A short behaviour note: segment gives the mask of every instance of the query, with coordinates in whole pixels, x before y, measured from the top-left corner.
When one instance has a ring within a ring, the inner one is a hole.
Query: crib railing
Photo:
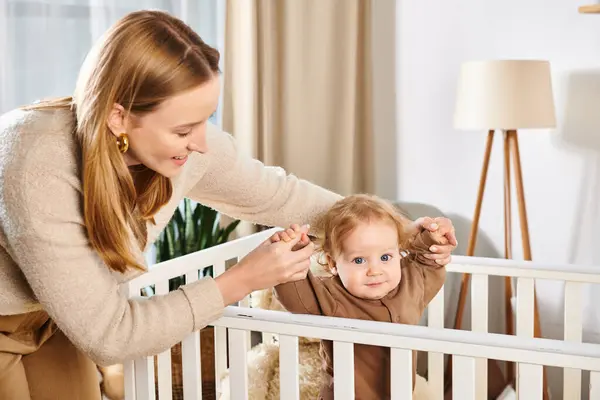
[[[298,360],[298,336],[327,339],[334,342],[334,377],[344,384],[334,384],[334,399],[354,399],[354,366],[353,343],[391,347],[391,383],[392,399],[412,399],[412,350],[451,354],[453,358],[453,398],[464,400],[483,399],[476,393],[477,371],[476,359],[487,358],[518,363],[518,395],[520,399],[542,400],[543,366],[582,369],[591,371],[590,399],[600,399],[600,346],[586,343],[575,343],[545,339],[523,338],[516,336],[445,329],[336,318],[297,315],[275,311],[234,307],[229,307],[215,325],[229,328],[231,400],[247,399],[247,335],[249,331],[271,332],[280,335],[280,387],[286,389],[281,398],[299,400]]]
[[[487,358],[518,363],[518,392],[526,399],[541,398],[542,365],[564,367],[564,399],[579,399],[581,392],[581,370],[591,370],[591,389],[594,396],[599,396],[600,346],[580,343],[582,338],[582,305],[581,286],[588,283],[600,283],[599,267],[564,265],[545,265],[541,263],[455,256],[447,269],[451,273],[473,273],[471,288],[472,332],[444,330],[444,297],[443,288],[428,308],[428,327],[423,327],[287,314],[247,308],[248,298],[240,303],[241,308],[229,307],[224,317],[215,322],[215,363],[216,391],[220,391],[219,378],[227,368],[227,339],[229,343],[229,361],[232,398],[245,398],[247,385],[246,354],[250,344],[250,331],[279,335],[280,347],[282,388],[298,388],[298,336],[330,339],[334,341],[334,365],[349,379],[353,379],[353,342],[392,347],[392,361],[395,377],[392,389],[403,399],[408,399],[412,367],[411,350],[428,351],[428,379],[438,399],[443,399],[444,354],[452,354],[454,399],[487,398]],[[215,276],[224,273],[226,262],[242,258],[275,231],[269,230],[158,264],[147,273],[129,282],[127,289],[130,297],[137,297],[144,286],[155,285],[155,294],[167,294],[169,279],[185,275],[187,284],[197,280],[199,271],[212,264]],[[533,339],[534,279],[551,279],[565,282],[565,341]],[[488,278],[495,275],[515,277],[517,287],[517,336],[488,334]],[[124,364],[126,400],[155,399],[154,357],[145,357]],[[182,341],[184,399],[200,399],[202,395],[199,334],[195,331]],[[168,350],[157,356],[159,399],[171,399],[171,354]],[[336,385],[336,398],[352,398],[353,384]],[[465,373],[466,379],[461,377],[458,385],[456,380],[459,373]]]
[[[158,296],[169,292],[169,280],[176,277],[185,276],[185,283],[189,284],[199,279],[199,272],[212,265],[214,277],[224,273],[228,262],[234,263],[242,258],[279,229],[273,228],[197,252],[189,254],[157,264],[148,272],[128,282],[127,286],[128,296],[132,298],[141,296],[142,289],[155,284],[154,293]],[[124,363],[125,396],[126,400],[140,400],[155,399],[154,357],[146,357]],[[200,344],[199,332],[193,332],[181,342],[183,394],[185,399],[202,399]],[[172,399],[172,387],[171,354],[170,349],[157,355],[158,394],[160,400]],[[215,326],[215,373],[217,384],[216,391],[219,392],[218,379],[227,369],[227,328]],[[248,296],[238,305],[246,307],[250,304]],[[248,334],[247,345],[251,343]]]
[[[564,341],[581,343],[583,327],[582,319],[583,303],[583,285],[600,283],[600,266],[594,266],[559,264],[545,264],[537,262],[458,256],[454,256],[451,264],[446,267],[449,273],[471,273],[471,330],[475,332],[488,332],[489,290],[489,276],[511,277],[516,279],[516,337],[534,338],[534,287],[535,279],[564,281]],[[444,355],[439,353],[428,353],[428,367],[430,382],[439,398],[442,399],[443,385]],[[580,368],[565,368],[563,379],[563,399],[581,399],[582,372]],[[428,327],[444,328],[444,287],[428,306]],[[487,398],[487,357],[475,359],[477,377],[476,384],[477,398]],[[524,380],[520,372],[517,383]]]

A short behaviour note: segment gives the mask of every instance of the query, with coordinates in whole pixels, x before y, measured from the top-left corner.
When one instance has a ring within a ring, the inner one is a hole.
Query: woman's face
[[[128,166],[143,164],[147,167],[166,177],[172,177],[178,174],[187,160],[187,156],[194,151],[202,153],[207,152],[206,137],[206,125],[209,118],[215,111],[217,107],[220,93],[220,81],[217,74],[212,79],[197,87],[176,95],[166,100],[155,110],[140,117],[134,116],[127,120],[123,119],[123,108],[117,105],[109,119],[109,126],[116,137],[123,133],[127,133],[129,140],[129,150],[123,155]]]

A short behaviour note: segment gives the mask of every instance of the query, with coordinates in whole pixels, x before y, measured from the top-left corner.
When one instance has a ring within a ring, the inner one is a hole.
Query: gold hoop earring
[[[127,151],[129,147],[129,141],[128,136],[126,133],[122,133],[117,139],[117,146],[120,152],[123,153],[127,152]]]

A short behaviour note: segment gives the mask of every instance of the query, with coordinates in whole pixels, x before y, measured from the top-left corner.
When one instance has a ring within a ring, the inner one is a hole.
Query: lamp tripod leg
[[[505,259],[512,259],[512,223],[511,200],[511,179],[510,160],[511,156],[510,151],[510,136],[508,131],[504,131],[503,135],[504,139],[504,225]],[[510,335],[514,335],[513,315],[512,306],[512,281],[511,277],[505,277],[504,281],[505,289],[505,326],[506,334]],[[507,381],[512,383],[514,380],[514,362],[506,362],[506,377]]]

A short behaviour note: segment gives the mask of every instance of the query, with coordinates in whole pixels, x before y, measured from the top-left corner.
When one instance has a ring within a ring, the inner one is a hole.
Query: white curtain
[[[223,55],[224,33],[224,1],[220,0],[0,0],[0,114],[22,105],[46,97],[72,95],[79,68],[91,44],[116,20],[129,12],[141,9],[162,9],[184,20],[209,44],[218,48]],[[216,122],[220,122],[220,110],[216,115]]]
[[[161,9],[184,20],[209,44],[222,52],[221,65],[223,65],[224,45],[225,1],[221,0],[0,0],[0,114],[42,98],[72,95],[80,66],[92,43],[115,21],[129,12],[142,9]],[[153,245],[145,255],[149,266],[154,263],[155,254]],[[219,126],[221,122],[221,106],[212,118]]]

